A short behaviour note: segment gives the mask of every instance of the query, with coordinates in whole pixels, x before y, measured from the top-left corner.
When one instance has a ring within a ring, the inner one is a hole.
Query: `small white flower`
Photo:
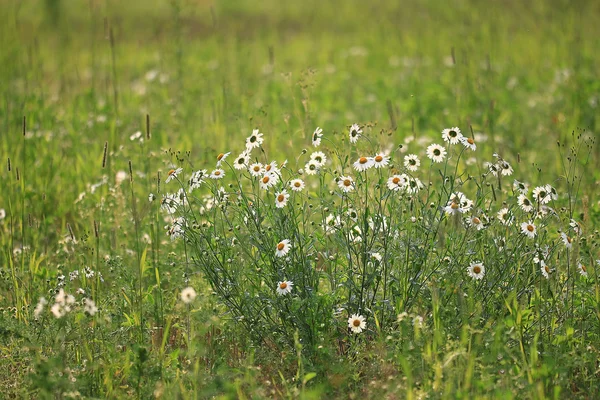
[[[320,167],[324,166],[327,160],[327,158],[325,154],[323,152],[317,151],[318,152],[313,152],[310,157],[311,160],[315,161],[318,165],[318,167]]]
[[[263,176],[260,181],[260,187],[265,190],[269,189],[269,188],[274,186],[277,183],[278,179],[277,175],[268,172],[263,175]]]
[[[479,217],[475,216],[471,216],[467,221],[468,221],[468,225],[477,229],[477,230],[481,230],[485,227],[482,221]]]
[[[498,164],[498,166],[502,175],[504,176],[508,176],[512,175],[513,171],[513,169],[510,164],[506,161],[505,160],[501,160]]]
[[[264,141],[262,132],[261,134],[258,129],[254,129],[252,133],[246,140],[246,148],[249,150],[260,147]]]
[[[379,262],[381,262],[383,257],[382,257],[380,253],[376,252],[372,252],[374,253],[371,253],[371,257]]]
[[[292,191],[300,192],[301,191],[305,188],[305,184],[303,180],[299,179],[294,179],[290,181],[289,185]]]
[[[415,178],[413,177],[408,180],[408,185],[407,183],[406,190],[407,192],[412,194],[416,193],[420,190],[424,189],[424,184],[419,180],[421,179]]]
[[[361,157],[356,161],[353,164],[354,169],[360,172],[365,171],[370,168],[374,166],[373,158],[369,157],[363,157],[365,156]]]
[[[573,219],[571,219],[569,225],[574,230],[575,234],[579,236],[582,235],[583,231],[581,223],[580,223]]]
[[[443,130],[442,133],[442,137],[444,141],[449,142],[449,143],[454,145],[459,143],[463,137],[459,128],[457,127],[451,127],[453,128],[448,128]]]
[[[587,277],[588,277],[587,267],[583,264],[580,261],[578,264],[578,271],[582,276]]]
[[[200,187],[203,182],[204,184],[204,178],[206,178],[208,174],[206,169],[202,169],[204,170],[200,170],[193,172],[188,182],[190,188],[190,192]]]
[[[352,178],[353,177],[345,176],[340,176],[340,177],[337,183],[339,188],[343,191],[347,193],[353,190],[354,190],[354,182]]]
[[[502,209],[498,211],[497,216],[498,220],[504,225],[509,226],[514,222],[514,217],[512,217],[510,213],[508,208],[502,208]]]
[[[468,149],[472,151],[475,151],[477,146],[473,138],[469,137],[464,137],[461,139],[461,143],[466,147],[464,148]]]
[[[220,153],[217,157],[217,161],[216,166],[219,167],[221,166],[222,162],[224,162],[227,157],[232,153],[228,152],[226,153]]]
[[[137,131],[131,135],[130,136],[130,141],[134,141],[140,139],[138,140],[143,141],[142,133],[141,131]]]
[[[532,212],[534,209],[532,202],[524,194],[520,194],[517,201],[522,210],[526,212]]]
[[[483,263],[476,261],[478,262],[472,262],[468,268],[467,269],[468,275],[474,279],[479,280],[483,279],[483,278],[485,274],[485,268],[483,264]]]
[[[41,297],[38,302],[34,310],[34,318],[37,320],[43,311],[45,305],[47,304],[47,300],[43,297]]]
[[[314,132],[312,136],[312,144],[314,147],[318,147],[320,145],[322,136],[323,136],[322,133],[323,130],[319,127],[317,127]]]
[[[85,290],[82,288],[78,288],[76,292],[76,294],[80,294],[83,295],[85,294]]]
[[[366,321],[364,316],[357,314],[352,314],[350,318],[348,320],[348,326],[354,334],[355,333],[360,333],[364,330],[366,329]]]
[[[290,251],[291,247],[290,241],[289,239],[285,239],[278,243],[276,247],[275,255],[278,257],[282,257],[284,256]]]
[[[454,215],[462,213],[466,212],[465,211],[456,200],[450,200],[446,206],[444,208],[444,212],[449,215]]]
[[[233,167],[238,170],[246,169],[248,164],[250,160],[250,156],[248,152],[244,151],[236,158],[233,164]]]
[[[518,191],[523,195],[525,196],[528,194],[529,190],[529,186],[527,183],[521,182],[517,180],[514,180],[513,185],[513,190]]]
[[[156,195],[155,195],[152,193],[150,193],[148,197],[149,202],[152,202],[156,200]]]
[[[225,175],[225,171],[222,169],[218,169],[220,168],[213,170],[210,175],[210,178],[213,179],[217,180],[218,179],[222,179]]]
[[[552,271],[551,270],[549,266],[542,260],[540,263],[540,267],[542,275],[547,279],[549,279],[549,276]]]
[[[168,183],[172,180],[178,178],[178,176],[183,170],[183,168],[179,168],[175,169],[172,169],[168,171],[168,175],[165,181],[165,183]]]
[[[404,157],[404,165],[408,170],[413,172],[417,171],[419,166],[420,166],[420,161],[416,154],[411,154]]]
[[[84,312],[88,313],[90,316],[94,316],[98,311],[98,309],[95,303],[92,299],[86,298],[84,301]]]
[[[522,233],[523,233],[530,238],[534,238],[536,234],[536,228],[534,224],[530,221],[526,222],[521,223],[521,229]]]
[[[383,153],[378,153],[372,158],[373,162],[375,168],[380,168],[385,167],[389,165],[390,157],[386,155]]]
[[[1,208],[3,209],[0,209],[0,220],[2,220],[6,217],[6,213],[5,209]]]
[[[279,281],[278,285],[276,290],[279,295],[284,295],[288,294],[292,291],[293,285],[294,285],[292,281]]]
[[[540,187],[536,187],[533,191],[533,196],[534,200],[535,200],[542,204],[546,204],[550,202],[552,200],[550,192],[548,191],[546,186],[538,186]]]
[[[349,134],[350,142],[353,143],[353,144],[357,142],[362,133],[362,130],[358,124],[354,124],[350,127]]]
[[[431,144],[431,145],[427,147],[426,152],[427,157],[431,159],[434,163],[439,163],[443,162],[446,154],[446,149],[442,146],[438,144]]]
[[[282,208],[286,206],[290,195],[284,188],[282,191],[275,194],[276,202],[276,207],[278,208]]]
[[[260,163],[254,163],[250,165],[248,169],[250,173],[253,177],[258,177],[263,175],[265,171],[264,168],[264,166]]]
[[[181,299],[185,304],[189,304],[194,301],[195,297],[196,299],[197,294],[194,288],[190,287],[186,287],[188,288],[183,289],[180,295]]]
[[[305,171],[307,175],[314,175],[318,172],[320,168],[320,164],[315,160],[309,160],[306,164],[304,170]]]
[[[563,232],[562,234],[561,232],[561,238],[564,244],[567,249],[571,249],[572,247],[573,239]]]

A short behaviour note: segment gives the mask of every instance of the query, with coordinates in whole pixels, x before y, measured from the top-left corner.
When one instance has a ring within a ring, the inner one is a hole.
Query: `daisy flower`
[[[254,129],[252,133],[246,140],[246,148],[249,150],[260,147],[264,141],[262,132],[261,134],[258,129]]]
[[[266,190],[273,186],[277,183],[277,176],[271,173],[267,172],[263,176],[260,181],[260,186],[261,188]]]
[[[358,220],[358,214],[356,210],[352,208],[351,208],[347,210],[346,214],[349,218],[355,222],[359,221]]]
[[[452,193],[449,199],[450,201],[454,201],[458,203],[461,207],[463,211],[461,212],[465,212],[470,211],[474,204],[473,200],[468,199],[464,193],[460,192],[454,192],[456,193]]]
[[[360,128],[358,124],[353,124],[350,128],[349,132],[350,142],[354,144],[355,143],[357,142],[362,133],[362,129]]]
[[[148,197],[149,202],[152,202],[156,200],[156,195],[152,193],[150,193]]]
[[[204,184],[204,178],[208,176],[207,170],[203,169],[204,170],[200,170],[193,172],[188,182],[190,189],[191,192],[195,189],[200,187],[203,182]]]
[[[493,163],[485,162],[484,165],[484,167],[488,168],[489,172],[495,177],[497,177],[499,173],[499,167],[497,164]]]
[[[483,279],[483,278],[485,274],[485,268],[482,262],[476,261],[477,262],[472,262],[467,269],[468,275],[474,279],[479,280]]]
[[[426,152],[427,157],[431,159],[432,161],[436,163],[440,163],[444,160],[446,153],[446,149],[442,146],[438,144],[431,144],[431,145],[427,147]]]
[[[534,209],[532,202],[523,194],[522,194],[518,196],[518,198],[517,202],[523,211],[528,212],[532,212]]]
[[[225,175],[225,171],[222,169],[216,169],[212,171],[209,177],[212,179],[222,179]]]
[[[533,191],[533,196],[534,200],[535,200],[542,204],[546,204],[550,202],[551,200],[551,196],[549,190],[548,192],[546,186],[538,186],[540,187],[536,187]]]
[[[513,185],[513,190],[518,191],[523,195],[527,195],[529,191],[529,186],[527,183],[521,182],[517,180],[514,180]]]
[[[569,225],[571,227],[572,227],[576,235],[580,236],[583,232],[582,226],[580,223],[573,219],[571,219]]]
[[[474,151],[476,150],[476,145],[474,139],[470,137],[464,137],[461,139],[461,143],[466,147],[464,148]]]
[[[165,183],[168,183],[172,180],[178,178],[178,176],[183,170],[183,168],[179,168],[175,169],[172,169],[168,171],[168,175],[165,181]]]
[[[391,158],[383,153],[378,153],[372,158],[374,167],[376,168],[380,168],[388,166],[390,159]]]
[[[243,169],[247,169],[246,168],[250,160],[250,155],[248,152],[244,151],[237,157],[233,165],[235,169],[239,170]]]
[[[459,128],[457,127],[451,127],[453,128],[448,128],[443,130],[442,133],[442,137],[444,141],[449,142],[449,143],[454,145],[459,143],[463,137]]]
[[[322,136],[323,136],[322,133],[323,130],[319,127],[317,127],[312,136],[312,144],[314,147],[318,147],[320,145]]]
[[[327,160],[326,156],[323,152],[317,151],[318,152],[313,152],[310,157],[310,159],[318,163],[318,167],[324,166]]]
[[[335,230],[341,226],[341,219],[338,215],[337,217],[332,214],[330,214],[326,217],[324,226],[325,232],[327,235],[331,234],[335,232]]]
[[[514,222],[514,218],[511,215],[508,208],[503,208],[497,212],[497,218],[503,225],[510,226]]]
[[[217,157],[217,161],[216,166],[219,167],[220,167],[222,162],[232,153],[228,152],[226,153],[220,153]]]
[[[354,334],[355,333],[360,333],[364,330],[366,329],[366,320],[364,316],[357,314],[352,314],[350,318],[348,320],[348,326]]]
[[[314,175],[318,172],[320,168],[320,164],[315,160],[311,160],[307,162],[304,169],[307,175]]]
[[[404,157],[404,165],[408,170],[413,172],[417,171],[419,166],[420,166],[420,161],[416,154],[411,154]]]
[[[347,193],[353,190],[354,190],[354,182],[352,178],[348,176],[341,176],[338,181],[337,183],[339,188],[343,191]]]
[[[195,299],[197,295],[195,290],[191,287],[186,287],[188,288],[183,289],[180,295],[182,301],[186,304],[190,304]]]
[[[297,192],[304,190],[303,189],[305,188],[305,184],[303,180],[299,179],[294,179],[289,182],[290,189]]]
[[[475,227],[477,230],[481,230],[484,229],[484,225],[482,221],[479,217],[475,216],[471,216],[467,221],[468,221],[468,225],[471,227]]]
[[[276,207],[278,208],[282,208],[286,206],[290,195],[286,190],[287,189],[283,189],[282,191],[275,194],[276,198]]]
[[[453,200],[450,200],[447,205],[444,208],[445,213],[449,215],[454,215],[465,212],[457,201]]]
[[[546,185],[545,186],[546,190],[549,194],[552,200],[558,200],[558,194],[555,188],[548,184]]]
[[[263,175],[265,171],[264,166],[261,164],[263,163],[254,163],[250,165],[248,169],[250,173],[253,177],[258,177]]]
[[[543,261],[541,261],[540,265],[541,265],[540,267],[542,275],[547,279],[549,279],[549,276],[552,271],[551,270],[549,266]]]
[[[416,193],[420,190],[424,189],[424,184],[417,178],[411,178],[408,180],[408,184],[406,187],[407,192],[412,194]]]
[[[276,290],[279,295],[284,295],[289,294],[292,290],[293,286],[293,282],[291,281],[282,281],[278,283],[277,288]]]
[[[400,175],[394,175],[387,179],[387,188],[393,191],[398,191],[404,189],[405,189],[408,184],[408,177],[404,174]]]
[[[563,232],[560,236],[564,244],[567,249],[571,249],[572,247],[572,242],[573,242],[572,238],[567,235],[567,234]]]
[[[526,222],[521,223],[521,229],[522,233],[523,233],[530,238],[534,238],[536,234],[536,228],[534,224],[530,221]]]
[[[281,172],[276,161],[271,161],[270,163],[264,166],[266,172],[272,173],[277,175]]]
[[[513,169],[509,163],[503,160],[501,160],[498,164],[500,171],[503,176],[508,176],[512,175],[513,171]]]
[[[374,166],[374,162],[372,158],[370,157],[363,157],[365,156],[361,157],[356,161],[353,164],[354,169],[360,172],[361,172],[365,171],[373,166]]]
[[[588,274],[586,266],[580,262],[579,264],[578,262],[578,271],[582,276],[587,277],[588,277]]]
[[[291,247],[290,241],[289,239],[285,239],[277,244],[275,254],[278,257],[282,257],[286,255],[290,251]]]

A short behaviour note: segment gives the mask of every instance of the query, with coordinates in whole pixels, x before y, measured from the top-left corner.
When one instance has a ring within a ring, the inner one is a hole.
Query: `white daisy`
[[[517,180],[514,180],[513,185],[513,190],[518,191],[523,195],[527,195],[529,191],[529,186],[527,183],[521,182]]]
[[[248,169],[250,173],[253,177],[258,177],[264,175],[265,171],[264,166],[260,163],[252,163],[248,168]]]
[[[470,150],[475,151],[477,146],[473,138],[469,137],[464,137],[461,139],[461,143],[465,146],[465,148]]]
[[[419,180],[421,179],[415,178],[413,177],[408,180],[408,183],[406,187],[407,192],[412,194],[416,193],[420,190],[424,189],[424,184]]]
[[[548,193],[549,193],[552,200],[558,200],[558,194],[555,188],[549,184],[548,184],[546,185],[545,186]]]
[[[264,141],[262,132],[261,134],[258,129],[254,129],[252,133],[246,140],[246,148],[249,150],[260,147]]]
[[[510,164],[506,161],[505,160],[501,160],[498,164],[500,171],[503,176],[508,176],[512,175],[513,171],[513,169]]]
[[[183,170],[183,168],[179,168],[175,169],[172,169],[168,171],[168,175],[165,181],[165,183],[168,183],[172,180],[178,178],[178,176]]]
[[[446,149],[442,146],[438,144],[431,144],[431,145],[427,147],[426,152],[427,157],[431,159],[434,162],[439,163],[443,162],[444,159],[446,154]]]
[[[549,266],[543,261],[540,262],[540,267],[542,275],[547,279],[549,279],[549,276],[552,271],[551,270]]]
[[[232,153],[228,152],[226,153],[220,153],[217,157],[217,161],[216,166],[219,167],[220,167],[222,162]]]
[[[454,145],[459,143],[463,137],[459,128],[457,127],[451,127],[453,128],[448,128],[443,130],[442,133],[442,137],[444,141],[449,142],[449,143]]]
[[[378,153],[372,158],[373,162],[375,168],[380,168],[388,166],[390,159],[391,158],[383,153]]]
[[[486,162],[484,163],[484,167],[488,168],[489,172],[495,177],[497,177],[499,173],[499,169],[500,169],[498,165],[494,163]]]
[[[405,189],[408,184],[408,177],[404,174],[400,175],[394,175],[387,179],[387,188],[393,191],[398,191],[404,189]]]
[[[574,240],[565,233],[563,231],[561,234],[561,238],[564,244],[567,249],[571,249],[572,247],[573,241]]]
[[[569,225],[571,227],[572,227],[576,235],[580,236],[583,232],[582,224],[573,219],[571,219]]]
[[[208,174],[207,170],[203,169],[203,170],[194,171],[188,181],[189,186],[191,192],[195,189],[200,187],[203,182],[204,184],[204,178],[206,178]]]
[[[578,264],[578,271],[582,276],[587,277],[588,277],[587,267],[583,264],[580,261]]]
[[[188,288],[183,289],[180,295],[181,299],[185,304],[189,304],[194,301],[197,295],[195,290],[191,287],[186,287]]]
[[[294,179],[289,182],[290,189],[297,192],[304,190],[303,189],[305,188],[305,184],[303,180],[299,179]]]
[[[548,192],[546,186],[539,186],[533,189],[533,196],[534,200],[535,200],[542,204],[546,204],[550,202],[551,200],[551,196],[549,190]]]
[[[250,160],[250,155],[248,152],[244,151],[237,157],[233,164],[233,167],[238,170],[246,169],[247,166]]]
[[[156,195],[152,193],[150,193],[148,197],[149,202],[152,202],[156,200]]]
[[[471,216],[467,221],[469,226],[472,227],[476,228],[477,230],[481,230],[485,227],[482,221],[479,217],[475,216]]]
[[[474,279],[479,280],[483,279],[483,278],[485,274],[485,268],[482,262],[476,261],[477,262],[472,262],[467,269],[468,275]]]
[[[271,161],[270,163],[264,166],[266,172],[268,172],[274,174],[279,175],[281,171],[276,161]],[[287,161],[283,163],[285,164]]]
[[[284,256],[290,251],[291,247],[290,241],[289,239],[285,239],[277,244],[275,254],[278,257],[282,257]]]
[[[463,213],[465,212],[458,202],[454,200],[450,200],[446,206],[444,208],[444,212],[449,215],[454,215],[458,214]]]
[[[323,136],[322,133],[323,130],[319,127],[317,127],[312,136],[312,144],[314,147],[318,147],[320,145],[322,136]]]
[[[277,183],[278,177],[272,173],[266,172],[263,176],[260,181],[260,186],[261,188],[266,190],[273,186]]]
[[[354,182],[352,178],[353,177],[345,176],[340,176],[340,177],[337,182],[338,185],[341,190],[347,193],[353,190],[354,190]]]
[[[350,128],[349,132],[350,142],[352,143],[356,143],[361,135],[362,134],[362,130],[359,126],[358,124],[353,124]]]
[[[352,314],[350,318],[348,320],[348,326],[354,334],[355,333],[360,333],[364,330],[366,329],[366,320],[364,316],[357,314]]]
[[[320,164],[315,160],[311,160],[306,163],[304,170],[305,171],[307,175],[316,175],[320,168]]]
[[[359,221],[358,220],[358,214],[356,210],[352,208],[351,208],[347,210],[346,214],[349,218],[355,222]]]
[[[514,217],[512,217],[510,213],[508,208],[503,208],[497,212],[497,218],[503,225],[510,226],[514,221]]]
[[[518,200],[517,202],[523,211],[528,212],[532,212],[534,209],[532,202],[523,194],[522,194],[518,196]]]
[[[278,208],[282,208],[286,206],[290,195],[286,190],[287,189],[283,189],[283,190],[275,194],[276,202],[276,207]]]
[[[293,282],[291,281],[282,281],[280,282],[279,282],[276,290],[279,295],[285,295],[291,292],[293,287]]]
[[[373,166],[374,166],[374,162],[372,158],[370,157],[363,157],[365,156],[361,157],[356,161],[353,164],[354,169],[360,172],[365,171]]]
[[[534,224],[530,221],[526,222],[521,223],[521,229],[522,233],[523,233],[530,238],[534,238],[536,234],[536,228]]]
[[[420,161],[416,154],[411,154],[404,157],[404,165],[408,170],[413,172],[417,171],[419,166],[420,166]]]
[[[326,217],[324,226],[325,232],[327,235],[334,233],[336,229],[338,229],[341,225],[341,219],[338,215],[337,217],[332,214],[330,214]]]
[[[212,179],[222,179],[225,175],[225,171],[222,169],[216,169],[212,171],[209,177]]]
[[[313,152],[310,157],[311,160],[313,160],[318,163],[318,167],[324,166],[327,160],[326,156],[323,152],[317,151],[318,152]]]

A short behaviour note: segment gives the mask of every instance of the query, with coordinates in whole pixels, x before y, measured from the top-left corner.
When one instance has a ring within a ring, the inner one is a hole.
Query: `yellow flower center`
[[[360,157],[359,162],[360,164],[364,164],[367,163],[368,159],[365,157]]]
[[[215,177],[216,176],[218,176],[222,173],[221,172],[217,170],[217,171],[214,172]]]
[[[288,286],[286,282],[282,282],[279,284],[279,288],[283,290],[287,288],[287,286]]]
[[[479,218],[478,217],[474,217],[472,220],[473,223],[476,224],[480,224],[481,222]]]
[[[381,155],[377,155],[375,158],[376,163],[377,162],[379,162],[383,161],[383,157]]]
[[[475,266],[473,267],[473,271],[476,275],[477,274],[481,273],[481,267],[479,266]]]
[[[257,166],[254,166],[253,170],[256,172],[260,171],[260,166],[256,165]]]
[[[282,194],[280,194],[279,196],[278,194],[277,201],[279,202],[283,202],[285,198],[286,197]]]
[[[297,180],[294,184],[295,187],[301,187],[301,183],[298,181]]]
[[[343,185],[347,187],[351,186],[351,181],[349,179],[345,179],[343,182]]]
[[[467,142],[472,145],[474,144],[474,140],[471,138],[467,138]]]
[[[269,176],[264,176],[262,180],[263,183],[266,184],[270,181],[270,180]]]
[[[354,327],[359,327],[361,325],[361,321],[358,319],[354,319],[353,324]]]
[[[532,225],[527,225],[527,228],[526,228],[529,232],[533,232],[535,229],[536,228]]]
[[[220,153],[217,157],[217,161],[219,161],[224,157],[224,153]]]
[[[395,176],[392,180],[392,181],[394,184],[398,184],[400,182],[400,178],[396,177]]]
[[[546,273],[549,273],[550,272],[550,268],[546,265],[544,267]]]
[[[175,169],[172,169],[168,171],[168,174],[169,176],[174,174],[176,171]]]
[[[268,164],[265,168],[267,172],[271,170],[272,167],[271,164]]]
[[[451,208],[455,210],[459,208],[459,205],[455,202],[454,201],[451,205]]]
[[[277,250],[281,251],[282,250],[284,249],[285,245],[285,244],[281,242],[281,244],[280,242],[277,246]]]

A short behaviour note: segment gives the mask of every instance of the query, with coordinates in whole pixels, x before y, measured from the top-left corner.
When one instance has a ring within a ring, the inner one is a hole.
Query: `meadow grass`
[[[0,186],[0,393],[7,398],[155,398],[594,398],[599,396],[600,285],[597,277],[600,161],[596,140],[600,97],[598,3],[591,1],[515,1],[307,2],[78,1],[3,2],[0,6],[0,152],[3,164]],[[442,138],[442,129],[460,128],[465,139],[453,145]],[[435,163],[426,155],[430,144],[439,144],[445,156]],[[316,128],[322,128],[321,144],[314,145]],[[258,147],[249,138],[260,131]],[[214,179],[218,168],[226,177]]]

